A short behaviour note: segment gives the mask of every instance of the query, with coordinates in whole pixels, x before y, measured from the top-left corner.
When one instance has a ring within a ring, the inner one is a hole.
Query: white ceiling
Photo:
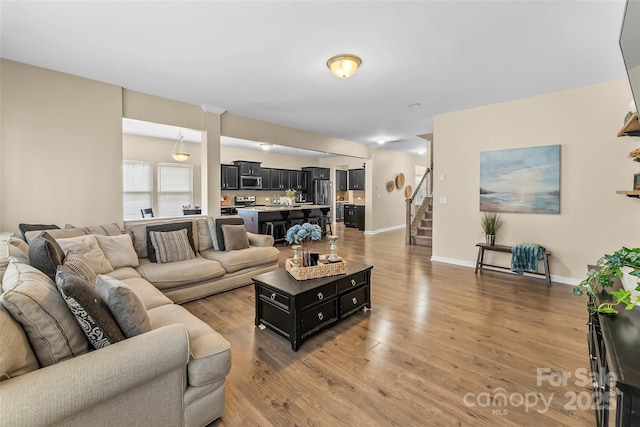
[[[433,133],[433,115],[626,77],[618,40],[625,0],[581,1],[250,1],[0,1],[0,56],[8,59],[57,70],[196,105],[215,105],[235,114],[375,146],[378,139],[407,141],[384,145],[390,149],[414,153],[426,143],[419,135]],[[364,61],[356,76],[341,80],[330,74],[325,61],[338,53],[354,53]],[[412,103],[421,103],[419,108],[407,108]]]

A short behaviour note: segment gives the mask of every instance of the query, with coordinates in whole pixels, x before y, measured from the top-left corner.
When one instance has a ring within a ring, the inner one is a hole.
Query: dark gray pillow
[[[54,229],[60,229],[60,227],[54,224],[47,225],[45,224],[31,224],[21,223],[17,226],[22,234],[24,240],[27,241],[26,234],[29,231],[47,230]]]
[[[193,238],[193,222],[180,222],[178,223],[172,223],[149,226],[146,227],[146,238],[148,257],[151,262],[157,263],[157,259],[155,251],[149,233],[151,231],[156,231],[163,232],[174,231],[182,229],[186,229],[187,231],[189,242],[195,254],[197,252],[195,246]]]
[[[101,299],[94,287],[88,283],[66,266],[62,265],[58,268],[55,282],[57,287],[70,310],[73,314],[88,340],[96,350],[126,339],[107,306]]]
[[[222,229],[222,225],[244,225],[244,219],[240,217],[235,217],[231,218],[216,218],[215,223],[216,234],[215,238],[218,244],[218,250],[222,251],[226,250],[224,235]]]
[[[34,267],[41,271],[54,281],[55,281],[56,271],[59,265],[63,263],[65,255],[64,252],[55,239],[45,231],[40,235],[31,241],[29,245],[29,263]]]
[[[147,332],[152,330],[151,322],[144,304],[138,295],[128,286],[124,283],[114,278],[99,274],[96,283],[96,290],[98,294],[108,307],[123,333],[128,338]]]

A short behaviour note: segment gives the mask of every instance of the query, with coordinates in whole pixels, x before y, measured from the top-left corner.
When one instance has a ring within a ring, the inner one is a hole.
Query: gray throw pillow
[[[154,248],[157,263],[165,263],[183,261],[197,258],[196,257],[192,247],[189,242],[186,228],[178,230],[165,232],[151,231],[149,233],[153,248]]]
[[[147,241],[147,247],[148,257],[150,261],[155,263],[158,262],[156,257],[155,250],[152,243],[149,234],[151,231],[155,231],[164,232],[173,231],[183,229],[187,229],[188,239],[190,244],[194,252],[196,252],[195,244],[193,237],[193,222],[180,222],[178,223],[171,223],[149,226],[146,227]]]
[[[60,227],[54,224],[33,224],[19,223],[18,227],[25,241],[28,241],[26,233],[30,231],[37,231],[55,229],[60,229]]]
[[[249,248],[249,243],[247,234],[246,229],[244,225],[231,225],[225,224],[221,226],[224,237],[225,249],[227,251]]]
[[[56,276],[56,285],[67,305],[89,341],[97,349],[102,348],[125,339],[123,334],[108,308],[98,295],[94,287],[81,278],[68,267],[63,265],[59,267]]]
[[[244,219],[240,217],[232,217],[230,218],[217,218],[215,221],[215,227],[216,235],[214,238],[214,249],[221,251],[226,251],[224,237],[222,230],[222,225],[244,225]],[[215,244],[217,241],[217,245]]]
[[[116,279],[103,275],[98,275],[96,283],[96,290],[101,299],[108,307],[123,333],[128,338],[151,331],[152,327],[147,311],[140,297],[128,286],[124,283]]]
[[[45,231],[40,235],[31,241],[29,245],[29,263],[34,267],[46,274],[50,279],[55,280],[56,271],[59,265],[63,263],[65,255],[63,250],[54,238]]]

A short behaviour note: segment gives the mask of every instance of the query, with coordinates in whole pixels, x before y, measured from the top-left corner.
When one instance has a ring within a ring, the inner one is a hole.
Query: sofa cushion
[[[62,229],[53,229],[49,230],[46,230],[50,236],[55,239],[68,238],[76,237],[86,235],[84,231],[80,229],[68,229],[70,230]],[[26,232],[26,240],[29,244],[35,238],[39,236],[42,232],[42,230],[38,231],[30,231]]]
[[[136,269],[141,275],[160,290],[169,289],[174,287],[196,283],[214,279],[225,275],[226,271],[220,263],[216,262],[198,256],[194,259],[173,263],[164,263],[160,264],[151,262],[147,259],[141,259],[140,264]]]
[[[21,259],[27,259],[28,261],[29,248],[28,244],[23,240],[19,238],[11,236],[6,241],[9,246],[10,255],[18,257],[21,257]]]
[[[32,231],[40,231],[54,229],[60,229],[60,227],[54,224],[35,224],[19,223],[18,227],[25,241],[29,242],[28,241],[26,233]]]
[[[132,222],[126,224],[126,231],[132,235],[133,239],[134,248],[139,258],[148,258],[147,241],[147,227],[150,226],[169,224],[180,222],[184,223],[186,219],[182,218],[178,220],[153,219]],[[196,241],[199,233],[194,233],[194,244],[196,248],[200,243]],[[194,229],[196,226],[196,221],[191,221]],[[164,231],[163,229],[158,231]]]
[[[74,250],[70,250],[67,254],[64,260],[63,264],[69,268],[84,280],[93,286],[96,283],[97,275],[91,268],[88,262],[84,256],[78,252]]]
[[[36,370],[39,366],[37,359],[32,349],[22,326],[14,320],[1,303],[0,305],[0,329],[2,336],[2,344],[0,347],[0,381],[18,376]]]
[[[193,259],[195,258],[195,253],[188,238],[188,232],[186,228],[182,228],[178,230],[165,232],[155,231],[149,231],[149,237],[153,247],[155,255],[155,262],[160,263],[165,263],[176,262]],[[150,251],[150,261],[154,262]]]
[[[198,251],[200,252],[204,251],[213,247],[213,241],[212,237],[211,230],[216,228],[215,227],[213,220],[210,216],[205,218],[201,218],[196,221],[197,225],[198,245]]]
[[[144,304],[140,298],[129,286],[122,282],[105,275],[99,275],[96,284],[96,291],[102,300],[107,306],[115,319],[123,334],[128,338],[147,332],[151,330],[151,323]]]
[[[79,229],[84,230],[85,234],[89,234],[107,236],[115,236],[127,233],[120,229],[119,225],[115,223],[106,224],[93,226],[83,227],[77,227],[73,225],[69,224],[65,224],[65,229]]]
[[[130,267],[121,267],[105,274],[109,275],[109,276],[119,280],[123,280],[131,278],[140,278],[141,276],[138,271],[134,268]]]
[[[147,310],[163,305],[169,304],[173,304],[173,301],[147,280],[141,277],[133,278],[122,279],[121,281],[131,288],[138,296],[142,301]],[[110,273],[108,277],[112,277]]]
[[[33,267],[15,260],[10,260],[2,282],[2,288],[4,292],[1,297],[2,303],[9,313],[21,324],[40,363],[44,367],[86,353],[89,349],[89,343],[77,322],[65,303],[53,282],[45,274]]]
[[[244,269],[277,263],[279,259],[280,251],[276,248],[272,246],[264,247],[257,247],[251,246],[247,249],[243,249],[230,251],[216,251],[212,249],[203,252],[202,257],[220,262],[226,271],[230,273],[236,272]]]
[[[111,266],[115,269],[122,267],[137,267],[139,263],[137,255],[133,246],[133,242],[131,236],[128,234],[110,235],[105,236],[96,234],[95,237],[99,246],[104,253]]]
[[[221,227],[223,233],[226,251],[236,250],[249,248],[249,243],[246,229],[244,225],[235,225],[225,224]]]
[[[194,386],[203,386],[225,377],[230,372],[231,362],[230,346],[226,339],[204,322],[187,311],[184,307],[174,304],[159,307],[149,310],[149,315],[154,329],[173,324],[182,323],[188,328],[189,336],[190,360],[187,367],[188,383]]]
[[[104,253],[98,244],[96,237],[92,235],[77,236],[79,237],[56,239],[66,254],[70,250],[75,250],[84,256],[87,260],[92,270],[98,274],[103,274],[112,271],[113,268],[107,259]]]
[[[151,225],[146,227],[147,238],[147,247],[148,257],[151,262],[157,262],[156,254],[155,249],[151,241],[151,238],[149,233],[153,231],[158,232],[166,232],[175,231],[183,229],[187,229],[187,234],[190,246],[194,252],[196,251],[193,236],[193,223],[189,221],[190,222],[168,223],[167,224]]]
[[[213,239],[213,246],[215,250],[223,251],[225,250],[224,235],[222,231],[222,225],[244,225],[244,219],[241,217],[229,217],[225,218],[215,218],[215,236]]]
[[[51,280],[54,280],[56,272],[58,266],[62,264],[65,256],[64,251],[53,237],[46,231],[32,240],[29,246],[29,263],[34,267],[46,274]]]

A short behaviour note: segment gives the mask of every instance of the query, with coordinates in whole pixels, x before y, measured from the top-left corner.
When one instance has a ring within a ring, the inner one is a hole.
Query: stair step
[[[413,237],[414,243],[415,245],[422,246],[431,247],[432,245],[432,237],[430,236],[425,236],[417,235]]]
[[[420,227],[432,227],[432,224],[433,220],[431,219],[422,219],[420,225]]]
[[[432,236],[432,228],[430,227],[417,227],[416,232],[417,235],[422,236]]]
[[[423,219],[432,219],[433,213],[432,211],[425,211],[423,215]]]

